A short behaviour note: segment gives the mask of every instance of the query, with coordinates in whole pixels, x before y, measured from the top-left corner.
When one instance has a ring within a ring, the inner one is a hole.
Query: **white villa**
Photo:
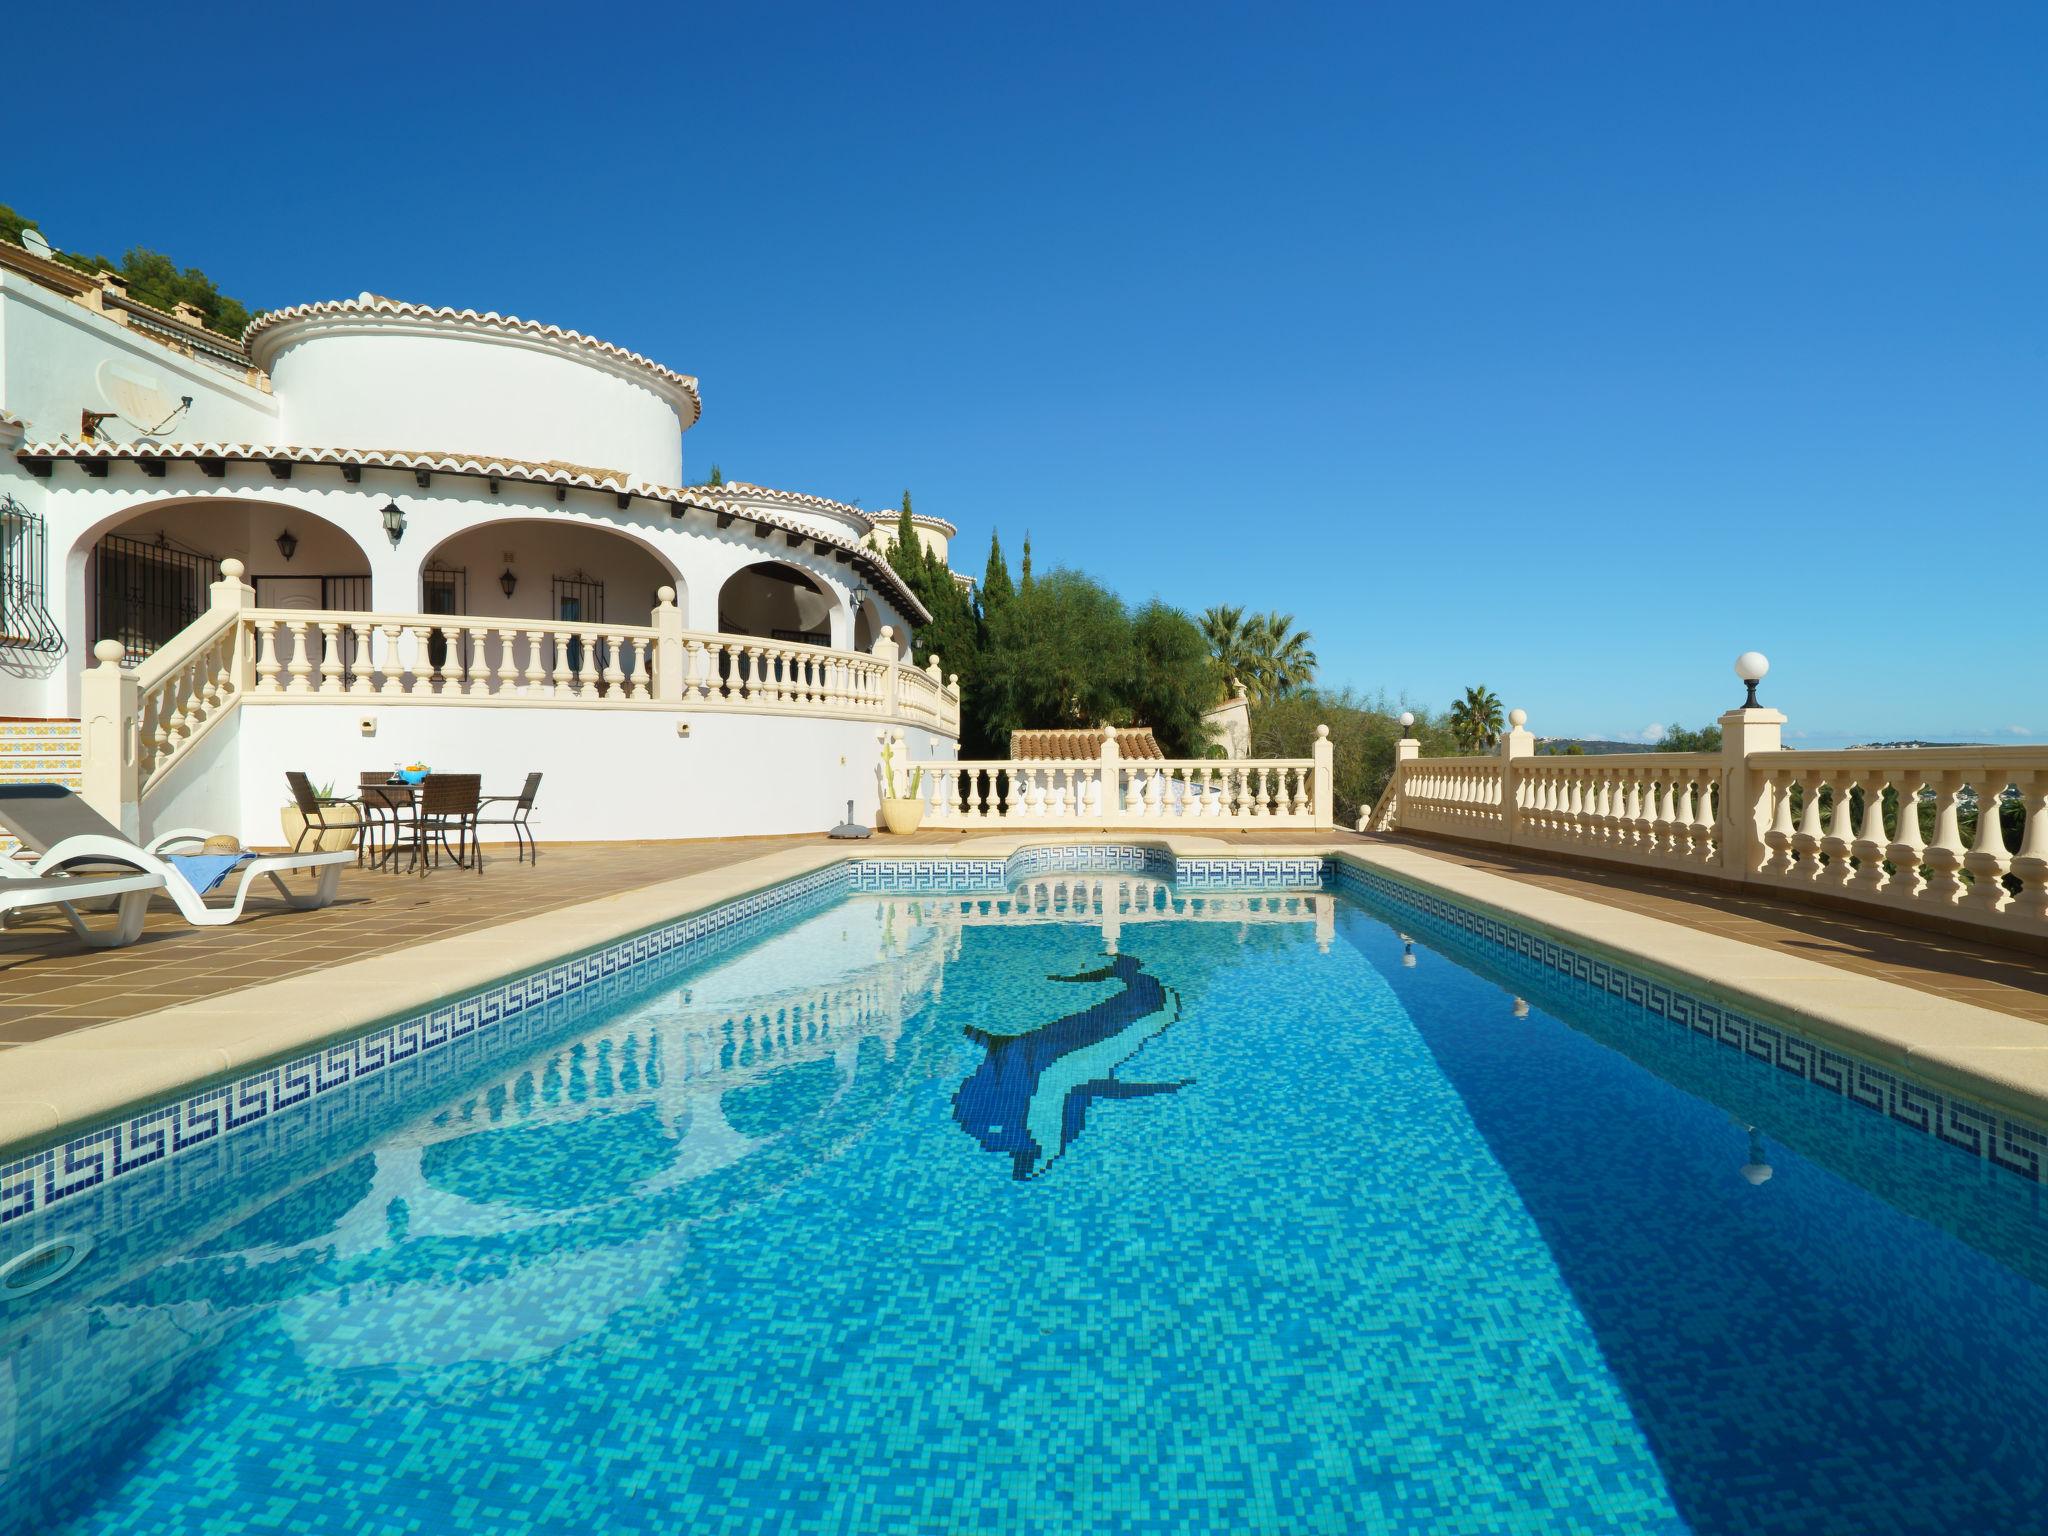
[[[0,708],[10,777],[72,777],[102,809],[141,830],[196,823],[274,842],[287,768],[352,794],[358,773],[416,761],[485,775],[487,791],[513,791],[528,771],[544,772],[549,838],[691,837],[823,830],[855,811],[872,820],[881,739],[902,733],[904,761],[956,756],[958,684],[910,665],[905,640],[927,616],[878,551],[895,515],[757,485],[686,485],[682,442],[703,411],[698,380],[611,343],[531,320],[361,296],[264,314],[240,342],[130,298],[116,274],[92,276],[0,241],[0,524],[5,536],[0,623]],[[943,556],[953,525],[919,516],[919,536]]]

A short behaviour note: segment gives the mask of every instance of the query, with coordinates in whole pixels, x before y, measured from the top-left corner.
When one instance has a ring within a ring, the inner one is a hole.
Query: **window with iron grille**
[[[155,542],[112,536],[102,538],[94,553],[97,639],[113,638],[124,644],[126,665],[136,665],[198,618],[208,603],[208,586],[220,577],[217,557],[173,546],[161,533]]]
[[[45,524],[41,515],[30,512],[11,495],[0,494],[0,650],[54,654],[64,651],[64,641],[47,605]]]

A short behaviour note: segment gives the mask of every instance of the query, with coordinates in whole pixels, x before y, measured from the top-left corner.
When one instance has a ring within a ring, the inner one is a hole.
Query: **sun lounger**
[[[0,877],[0,915],[51,905],[60,910],[83,943],[95,948],[118,947],[133,943],[140,934],[151,894],[166,887],[164,877],[153,872],[135,871],[105,875],[61,874]],[[88,929],[76,906],[77,902],[117,899],[117,923],[108,930]]]
[[[300,909],[325,907],[337,896],[341,867],[356,860],[354,850],[256,855],[243,864],[229,904],[211,907],[169,855],[198,852],[210,834],[191,828],[161,833],[145,845],[134,842],[71,791],[56,785],[0,786],[0,827],[14,834],[33,857],[28,866],[33,874],[98,873],[125,868],[159,876],[163,893],[171,898],[187,921],[197,926],[225,926],[240,917],[249,887],[259,877],[268,877],[288,906]],[[289,871],[318,872],[313,891],[295,894],[279,877]]]

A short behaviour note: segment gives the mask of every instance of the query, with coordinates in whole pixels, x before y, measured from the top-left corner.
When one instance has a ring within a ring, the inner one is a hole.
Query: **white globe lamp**
[[[1399,721],[1402,727],[1404,738],[1412,736],[1412,730],[1415,720],[1414,714],[1409,711],[1403,711],[1399,717]]]
[[[1735,660],[1734,669],[1737,675],[1746,685],[1747,694],[1743,708],[1749,709],[1758,708],[1757,687],[1769,670],[1769,659],[1761,652],[1752,650],[1743,653]]]

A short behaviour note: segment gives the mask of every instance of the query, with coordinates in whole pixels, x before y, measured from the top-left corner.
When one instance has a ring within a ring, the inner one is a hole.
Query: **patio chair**
[[[373,770],[360,772],[358,802],[362,812],[364,831],[362,845],[365,861],[372,866],[394,864],[399,847],[406,841],[414,803],[414,791],[411,786],[392,784],[390,770]],[[380,841],[383,845],[382,853],[377,852]]]
[[[480,875],[483,863],[475,829],[481,800],[480,774],[428,774],[419,785],[415,816],[416,849],[422,875],[427,872],[429,859],[438,868],[440,851],[448,848],[448,834],[454,831],[457,841],[451,853],[458,868],[472,865]]]
[[[526,777],[522,790],[516,795],[496,795],[482,797],[481,806],[510,804],[508,809],[497,815],[480,815],[471,822],[474,827],[505,825],[512,828],[519,851],[518,857],[522,862],[529,852],[537,865],[537,843],[533,838],[528,820],[531,814],[543,776],[541,772],[531,772]]]
[[[329,807],[346,805],[354,807],[358,802],[344,797],[323,796],[313,787],[307,775],[299,771],[287,771],[286,777],[304,825],[292,850],[299,853],[309,846],[317,850],[325,834],[331,831],[348,831],[353,839],[360,834],[362,825],[360,810],[356,819],[346,822],[328,819],[326,812]]]
[[[123,947],[139,938],[151,895],[166,887],[165,877],[152,872],[133,871],[113,874],[55,874],[0,877],[0,920],[15,912],[47,906],[56,907],[68,921],[81,942],[93,948]],[[117,920],[111,930],[88,929],[76,905],[82,901],[115,899]]]
[[[207,927],[228,925],[239,919],[250,886],[260,875],[269,879],[287,905],[298,910],[329,906],[337,894],[341,866],[356,859],[355,851],[222,856],[204,860],[193,857],[211,835],[196,829],[179,829],[157,835],[146,844],[136,843],[66,787],[46,784],[0,785],[0,825],[35,855],[29,869],[35,874],[137,871],[161,876],[163,890],[190,924]],[[204,895],[236,871],[241,873],[229,905],[208,906]],[[301,894],[290,890],[279,876],[288,871],[318,871],[313,891]]]

